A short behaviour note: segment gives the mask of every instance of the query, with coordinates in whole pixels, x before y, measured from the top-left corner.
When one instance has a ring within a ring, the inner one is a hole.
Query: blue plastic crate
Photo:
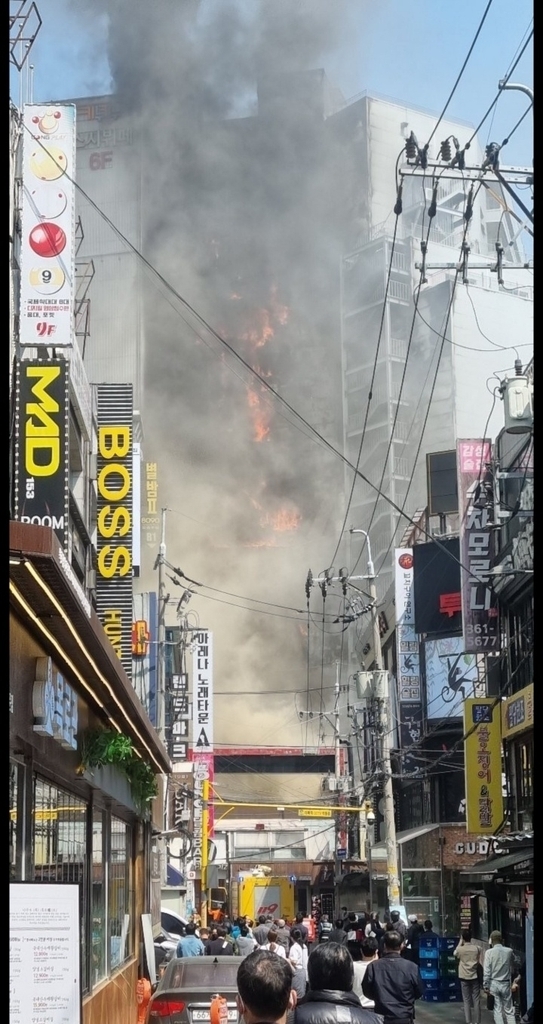
[[[444,993],[456,992],[460,992],[461,990],[460,982],[458,978],[441,978],[439,981],[439,990]]]
[[[435,971],[439,973],[439,961],[435,958],[427,958],[421,956],[419,959],[419,966],[421,969]]]
[[[428,1002],[432,1002],[436,1003],[441,1001],[441,994],[437,991],[427,991],[429,992],[424,992],[422,997],[423,1001]]]
[[[452,953],[457,946],[460,941],[458,937],[441,937],[439,940],[439,946],[440,952],[448,952]]]
[[[419,940],[419,948],[422,954],[422,950],[433,949],[439,949],[439,936],[421,936]]]
[[[430,969],[420,968],[420,976],[423,981],[430,980],[437,980],[439,977],[439,973],[437,969]]]
[[[422,984],[424,992],[440,992],[440,979],[433,979],[431,980],[423,980]]]
[[[437,960],[439,957],[439,951],[437,947],[429,947],[424,949],[419,948],[419,958],[421,961],[430,959]]]

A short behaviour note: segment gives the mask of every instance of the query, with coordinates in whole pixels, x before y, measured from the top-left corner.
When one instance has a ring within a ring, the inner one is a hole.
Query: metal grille
[[[33,867],[35,880],[53,882],[57,881],[82,883],[84,879],[86,856],[86,837],[87,803],[37,776],[34,781],[33,824]]]

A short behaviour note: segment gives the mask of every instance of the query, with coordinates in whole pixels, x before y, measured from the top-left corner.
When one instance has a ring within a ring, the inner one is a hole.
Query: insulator
[[[405,147],[406,156],[408,160],[413,160],[417,159],[419,150],[418,149],[418,143],[413,131],[412,131],[408,139],[406,140]]]
[[[440,159],[445,162],[450,162],[452,158],[452,151],[451,142],[449,137],[441,142],[440,153]]]

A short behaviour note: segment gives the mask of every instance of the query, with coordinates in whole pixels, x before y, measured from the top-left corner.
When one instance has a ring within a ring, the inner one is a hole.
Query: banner
[[[97,396],[98,449],[97,460],[97,552],[96,597],[98,615],[118,657],[130,679],[132,674],[133,578],[132,571],[133,479],[133,392],[131,384],[101,384],[96,386]]]
[[[20,303],[20,342],[22,346],[68,346],[72,344],[74,332],[75,256],[75,165],[76,143],[75,104],[53,105],[25,104],[23,111],[23,128]]]
[[[465,766],[466,798],[466,832],[477,834],[494,834],[503,823],[503,810],[501,746],[501,703],[482,698],[469,698],[464,702]]]
[[[425,679],[426,683],[426,715],[428,719],[455,718],[463,718],[463,700],[468,697],[486,697],[485,683],[479,684],[477,661],[476,655],[463,652],[463,638],[455,636],[424,642]]]
[[[192,759],[194,767],[193,865],[195,871],[200,872],[202,847],[206,839],[203,834],[202,805],[204,780],[213,783],[214,777],[213,732],[213,639],[210,631],[202,630],[194,633],[193,644],[192,673]],[[208,839],[214,836],[214,809],[211,803],[208,809]]]
[[[17,360],[15,366],[15,437],[14,460],[14,518],[22,522],[52,527],[63,548],[67,551],[69,532],[68,522],[69,510],[69,387],[68,366],[64,359],[54,360]]]
[[[407,751],[402,759],[403,771],[408,772],[416,771],[420,766],[417,750],[410,752],[408,748],[420,741],[422,734],[422,708],[419,643],[415,628],[414,577],[414,562],[412,549],[402,548],[395,550],[395,593],[398,693],[400,716],[400,746]]]
[[[487,440],[458,440],[457,447],[458,485],[460,520],[461,588],[464,649],[467,653],[486,653],[499,650],[500,643],[497,601],[489,573],[494,564],[496,552],[495,531],[491,527],[494,516],[492,457],[491,443]]]

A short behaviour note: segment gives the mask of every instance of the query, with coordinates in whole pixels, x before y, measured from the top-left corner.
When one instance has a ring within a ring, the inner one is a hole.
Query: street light
[[[375,821],[375,815],[372,809],[366,813],[366,850],[368,866],[369,880],[369,890],[370,914],[373,910],[373,892],[372,869],[372,831]]]

